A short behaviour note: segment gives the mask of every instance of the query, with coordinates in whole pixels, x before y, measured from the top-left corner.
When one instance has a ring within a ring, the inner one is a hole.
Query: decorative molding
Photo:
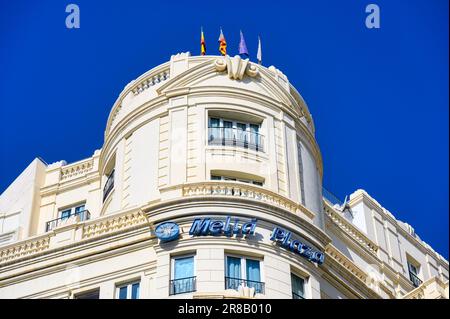
[[[140,211],[134,211],[132,212],[128,212],[124,214],[112,216],[106,216],[100,220],[93,220],[93,222],[87,223],[83,226],[82,239],[89,239],[97,237],[106,234],[114,233],[114,232],[140,225],[148,223],[147,219],[144,214]]]
[[[43,236],[42,236],[21,242],[10,245],[10,246],[0,250],[0,264],[1,264],[15,260],[47,250],[49,248],[50,240],[50,235],[48,234]]]
[[[170,78],[170,74],[169,70],[164,70],[159,73],[150,76],[142,80],[141,82],[137,83],[131,91],[135,96],[138,95],[149,88],[166,80]]]
[[[226,70],[228,71],[228,75],[230,79],[242,80],[245,73],[248,77],[255,77],[259,74],[258,69],[255,65],[249,63],[249,59],[242,59],[238,54],[232,58],[227,55],[223,58],[217,58],[214,62],[215,67],[217,72],[222,72]]]
[[[341,215],[332,208],[330,204],[324,200],[324,210],[326,214],[342,231],[350,236],[357,242],[371,253],[377,257],[378,246],[365,235],[349,222]]]
[[[72,164],[61,167],[60,178],[61,181],[67,181],[88,173],[93,170],[93,160],[91,157],[90,159],[82,161],[77,162]]]
[[[176,187],[182,187],[182,197],[190,197],[199,196],[203,197],[211,195],[214,196],[230,196],[255,200],[264,202],[274,206],[276,206],[289,211],[297,215],[302,213],[312,220],[314,218],[315,214],[302,205],[295,202],[286,197],[280,195],[265,188],[246,184],[244,183],[234,182],[217,181],[213,182],[202,182],[180,185]]]

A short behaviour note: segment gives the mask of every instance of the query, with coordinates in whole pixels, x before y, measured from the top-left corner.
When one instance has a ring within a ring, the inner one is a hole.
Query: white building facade
[[[106,126],[103,147],[88,158],[74,163],[58,162],[49,165],[36,158],[0,197],[0,298],[283,298],[306,299],[333,298],[448,298],[448,262],[415,234],[412,227],[398,220],[363,190],[356,190],[345,205],[333,203],[322,191],[322,160],[311,115],[305,102],[283,73],[274,67],[267,68],[236,57],[198,56],[182,53],[171,57],[170,61],[154,68],[128,84],[120,94],[111,111]]]

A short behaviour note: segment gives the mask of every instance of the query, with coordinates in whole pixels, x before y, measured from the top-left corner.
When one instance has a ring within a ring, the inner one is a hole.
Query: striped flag
[[[262,62],[262,57],[261,42],[259,35],[258,38],[258,45],[257,58],[258,64],[261,64]]]
[[[218,40],[219,44],[219,50],[222,56],[224,56],[226,55],[226,51],[227,45],[226,41],[221,28],[220,29],[220,35]]]
[[[201,55],[205,55],[206,53],[206,48],[204,36],[203,30],[201,27]]]

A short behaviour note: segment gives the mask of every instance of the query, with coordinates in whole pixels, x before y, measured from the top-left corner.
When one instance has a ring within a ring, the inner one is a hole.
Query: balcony
[[[235,128],[225,127],[208,127],[208,145],[230,146],[244,148],[253,150],[259,152],[263,152],[264,140],[264,136],[256,132],[250,132]]]
[[[303,296],[296,293],[292,292],[292,299],[305,299]]]
[[[239,286],[253,288],[255,289],[255,294],[264,294],[265,292],[265,283],[256,281],[241,279],[242,278],[225,277],[225,289],[229,289],[238,290]]]
[[[413,284],[414,287],[418,287],[422,284],[422,280],[417,277],[417,275],[410,271],[409,274],[410,280]]]
[[[103,193],[103,203],[109,194],[110,194],[114,187],[114,175],[115,171],[113,169],[112,171],[108,177],[108,178],[104,186]]]
[[[83,210],[83,211],[72,213],[70,215],[58,218],[50,221],[46,223],[46,232],[50,231],[61,225],[72,224],[78,222],[85,221],[90,219],[90,214],[88,210]]]
[[[196,290],[196,277],[194,276],[195,277],[190,277],[178,279],[170,280],[169,291],[169,295],[175,295],[185,293],[195,292]]]

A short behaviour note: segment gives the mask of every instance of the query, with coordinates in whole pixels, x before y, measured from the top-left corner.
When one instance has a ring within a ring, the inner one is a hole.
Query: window
[[[106,182],[104,186],[103,193],[103,202],[105,201],[107,197],[111,192],[114,188],[114,175],[115,171],[114,169],[107,175],[107,179]]]
[[[226,266],[225,289],[233,289],[237,290],[241,286],[246,286],[255,289],[255,293],[259,293],[264,294],[264,284],[261,280],[261,264],[260,260],[234,256],[226,256]]]
[[[75,299],[99,299],[99,289],[96,289],[96,290],[80,293],[75,295],[74,298]]]
[[[171,276],[172,280],[170,281],[169,294],[172,295],[192,292],[196,291],[196,278],[194,275],[194,255],[184,256],[176,257],[172,258],[172,263]]]
[[[232,181],[236,181],[253,184],[254,185],[263,186],[263,182],[259,181],[252,180],[248,179],[234,178],[225,176],[215,175],[211,175],[211,180],[217,180]]]
[[[235,146],[253,149],[257,151],[263,151],[263,137],[260,133],[260,124],[243,122],[227,119],[211,117],[209,120],[209,128],[208,141],[209,145],[218,145]]]
[[[85,209],[85,204],[83,203],[72,207],[61,209],[58,214],[58,218],[50,221],[46,223],[46,231],[50,231],[60,225],[69,223],[71,221],[75,222],[88,220],[90,219],[90,215],[89,211]]]
[[[301,202],[305,207],[305,196],[304,177],[303,166],[302,153],[301,155],[302,149],[302,145],[300,141],[298,141],[297,144],[298,148],[297,153],[298,151],[298,158],[299,174],[301,197]]]
[[[140,282],[131,282],[133,283],[122,284],[124,285],[117,286],[116,291],[116,298],[119,299],[139,299]]]
[[[414,287],[418,287],[422,284],[422,280],[419,278],[420,266],[416,263],[409,261],[407,262],[408,266],[410,280],[413,284]]]
[[[81,204],[81,205],[76,206],[62,210],[59,214],[60,219],[64,220],[69,218],[71,216],[80,216],[80,220],[84,220],[85,217],[83,213],[85,210],[85,204]]]
[[[304,284],[305,280],[302,278],[294,274],[291,274],[291,275],[292,295],[293,299],[304,299]]]

